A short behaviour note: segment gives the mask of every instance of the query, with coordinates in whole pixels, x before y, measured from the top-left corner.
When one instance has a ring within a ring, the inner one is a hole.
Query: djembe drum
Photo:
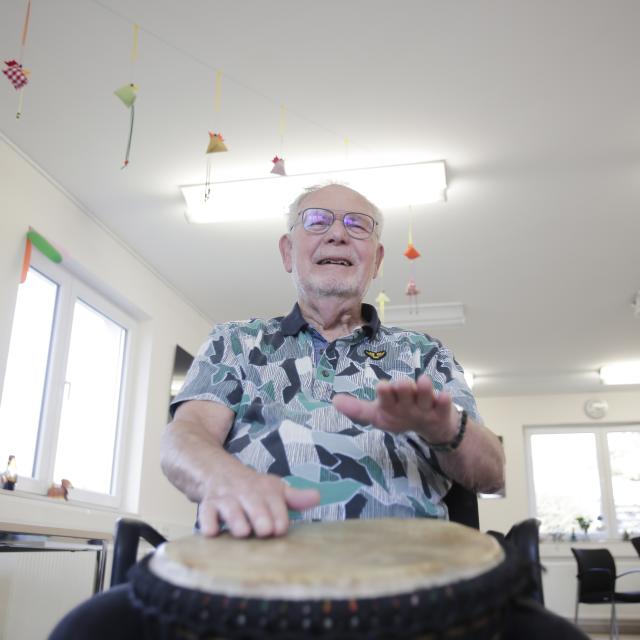
[[[177,639],[294,638],[471,638],[475,640],[499,638],[506,606],[527,586],[526,572],[518,559],[491,537],[461,525],[432,519],[416,520],[384,519],[295,524],[285,537],[264,539],[235,539],[226,533],[216,538],[193,536],[166,543],[135,566],[131,575],[130,595],[135,607],[143,611],[148,637]]]

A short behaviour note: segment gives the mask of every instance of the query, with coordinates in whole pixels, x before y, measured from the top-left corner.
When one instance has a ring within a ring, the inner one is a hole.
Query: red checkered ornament
[[[23,66],[15,60],[11,60],[9,61],[5,61],[6,67],[3,71],[16,90],[20,89],[28,83],[28,79],[23,70]]]

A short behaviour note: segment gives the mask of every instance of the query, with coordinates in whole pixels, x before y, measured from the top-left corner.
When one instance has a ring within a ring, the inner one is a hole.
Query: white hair
[[[384,219],[382,212],[378,207],[364,196],[347,185],[334,181],[330,181],[323,184],[313,185],[306,188],[296,198],[291,204],[286,215],[286,219],[287,231],[290,231],[295,224],[303,201],[310,195],[317,191],[330,186],[338,186],[350,189],[360,196],[370,208],[372,216],[377,223],[375,233],[379,239],[381,235]]]

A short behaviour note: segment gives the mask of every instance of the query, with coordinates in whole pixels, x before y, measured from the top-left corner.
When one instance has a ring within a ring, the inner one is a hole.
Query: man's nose
[[[327,242],[348,242],[350,237],[346,230],[342,217],[335,216],[334,222],[333,223],[325,234],[325,238]]]

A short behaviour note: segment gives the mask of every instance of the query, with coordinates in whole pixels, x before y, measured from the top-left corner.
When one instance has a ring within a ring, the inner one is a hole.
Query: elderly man
[[[204,535],[216,535],[224,523],[234,536],[279,536],[287,531],[290,516],[312,520],[387,517],[447,517],[442,499],[454,480],[471,489],[490,492],[502,487],[504,459],[499,439],[481,423],[461,369],[445,346],[423,334],[381,326],[374,308],[361,302],[383,259],[384,250],[379,238],[382,220],[379,210],[362,195],[342,185],[309,188],[290,207],[288,231],[279,243],[284,268],[293,275],[298,301],[287,317],[217,325],[191,367],[184,386],[173,403],[174,418],[165,431],[162,447],[162,468],[172,483],[199,505],[199,524]]]
[[[399,516],[408,517],[446,517],[441,499],[453,479],[473,489],[488,491],[503,484],[503,457],[499,440],[479,422],[475,404],[459,368],[446,348],[422,334],[383,327],[373,308],[361,302],[382,261],[383,249],[379,242],[380,212],[362,196],[342,186],[334,185],[307,191],[292,204],[288,233],[279,240],[285,270],[293,274],[299,302],[286,318],[217,325],[195,361],[174,404],[175,417],[166,429],[162,447],[162,466],[171,481],[199,505],[200,527],[206,535],[215,535],[224,523],[235,537],[283,535],[288,529],[289,513],[304,519]],[[112,638],[113,634],[124,640],[145,638],[144,613],[132,604],[126,584],[99,594],[72,610],[55,628],[49,640]],[[542,637],[587,639],[569,623],[533,604],[518,601],[509,610],[502,635],[504,639],[532,640]]]

